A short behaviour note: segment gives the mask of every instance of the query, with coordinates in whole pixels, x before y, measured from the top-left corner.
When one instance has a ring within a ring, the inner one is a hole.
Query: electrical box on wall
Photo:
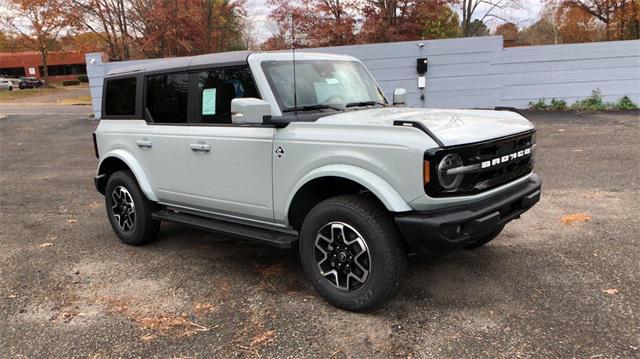
[[[418,76],[418,88],[422,89],[426,87],[426,78],[424,76],[420,76],[419,78]]]
[[[418,58],[417,61],[417,70],[418,74],[423,74],[427,72],[428,66],[428,59],[426,58]]]

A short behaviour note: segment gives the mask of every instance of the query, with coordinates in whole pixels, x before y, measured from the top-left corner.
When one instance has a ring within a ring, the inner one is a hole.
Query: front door
[[[275,128],[266,126],[236,126],[232,124],[230,106],[232,99],[238,97],[260,97],[253,82],[249,67],[240,67],[213,69],[197,73],[197,89],[194,94],[196,112],[193,120],[199,125],[191,127],[194,131],[189,144],[188,166],[191,200],[192,205],[201,210],[222,215],[269,222],[273,222],[272,185],[272,148]]]

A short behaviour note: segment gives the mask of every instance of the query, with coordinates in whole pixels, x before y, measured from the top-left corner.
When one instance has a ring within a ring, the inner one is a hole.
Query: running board
[[[227,235],[242,239],[250,240],[269,245],[274,247],[286,249],[292,247],[292,244],[299,239],[297,235],[249,226],[210,218],[189,214],[170,211],[166,209],[162,209],[152,214],[153,219],[183,224],[192,227],[208,231]]]

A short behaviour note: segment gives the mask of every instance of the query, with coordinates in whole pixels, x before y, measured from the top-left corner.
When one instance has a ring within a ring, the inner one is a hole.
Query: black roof
[[[184,57],[128,61],[128,65],[123,63],[121,67],[117,67],[107,72],[106,77],[138,73],[144,73],[163,72],[169,70],[180,71],[184,71],[201,68],[211,67],[211,65],[228,65],[230,66],[247,64],[247,58],[253,52],[249,51],[236,51],[232,52],[227,52]]]

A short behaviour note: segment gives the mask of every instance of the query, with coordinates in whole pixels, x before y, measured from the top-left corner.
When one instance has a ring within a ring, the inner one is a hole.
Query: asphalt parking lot
[[[538,128],[537,171],[543,179],[543,196],[539,204],[510,226],[493,243],[473,251],[462,251],[434,261],[413,257],[399,296],[387,306],[373,314],[355,314],[338,310],[321,299],[305,279],[296,252],[279,250],[164,223],[158,241],[143,247],[130,247],[120,243],[107,222],[102,196],[94,190],[92,179],[96,164],[90,135],[98,123],[81,114],[11,115],[0,122],[0,358],[89,357],[309,357],[342,358],[403,357],[508,358],[521,357],[640,358],[640,113],[574,114],[535,113],[529,115]]]

